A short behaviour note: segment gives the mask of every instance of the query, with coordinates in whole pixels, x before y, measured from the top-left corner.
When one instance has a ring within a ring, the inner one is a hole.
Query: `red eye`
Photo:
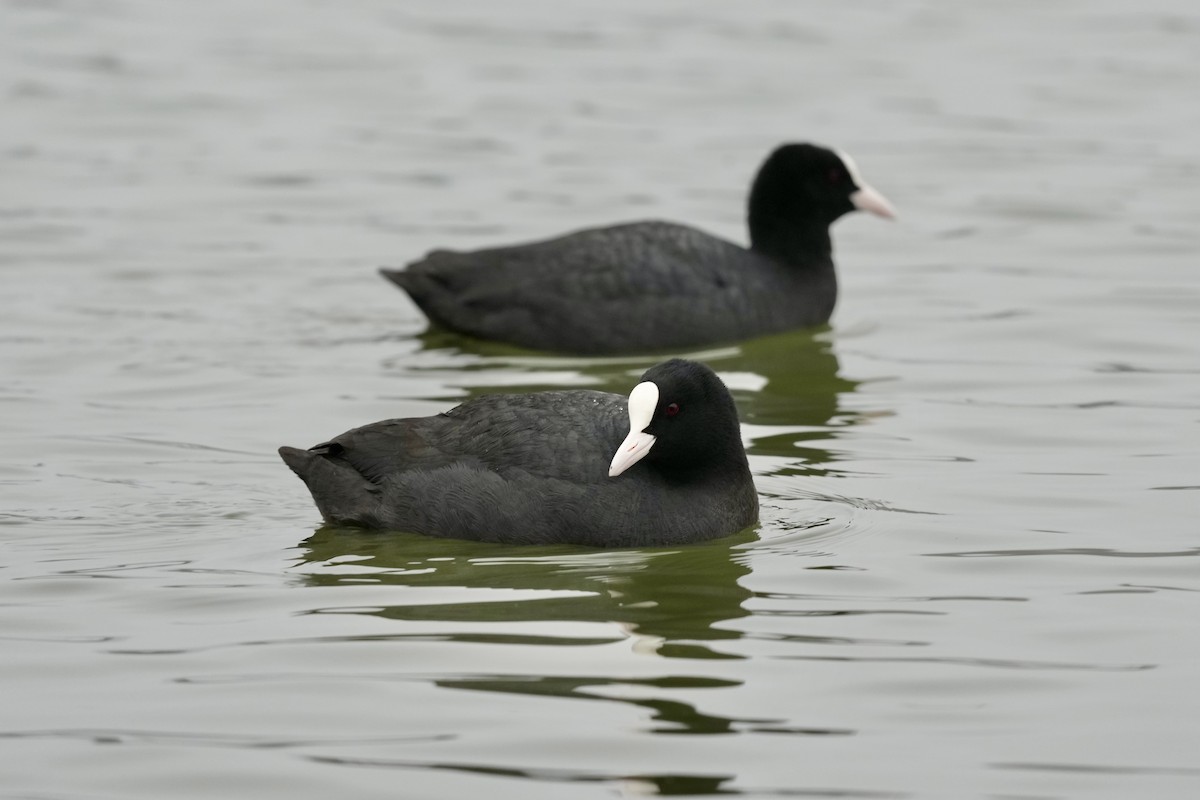
[[[672,402],[665,407],[665,412],[668,417],[672,417],[679,413],[680,409],[679,404]]]
[[[835,184],[841,181],[844,175],[843,171],[837,167],[832,167],[828,173],[828,180],[830,184]]]

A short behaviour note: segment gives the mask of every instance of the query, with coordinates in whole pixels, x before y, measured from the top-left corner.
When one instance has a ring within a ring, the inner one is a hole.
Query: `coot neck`
[[[832,242],[829,229],[830,222],[818,212],[799,203],[792,203],[783,208],[763,208],[761,202],[756,205],[752,196],[749,210],[748,221],[751,249],[789,266],[811,270],[818,270],[832,267]]]
[[[709,486],[723,486],[737,481],[740,475],[749,473],[749,463],[736,427],[730,436],[715,431],[705,440],[706,450],[694,449],[675,453],[669,458],[651,456],[648,460],[667,482],[678,485]]]

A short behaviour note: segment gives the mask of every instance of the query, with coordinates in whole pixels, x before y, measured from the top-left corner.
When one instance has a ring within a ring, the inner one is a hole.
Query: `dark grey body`
[[[836,303],[837,285],[832,258],[814,259],[802,269],[686,226],[656,220],[581,231],[547,241],[464,253],[440,250],[400,271],[383,270],[383,274],[406,291],[430,319],[447,328],[481,338],[504,341],[527,347],[585,354],[673,350],[742,339],[827,322]]]
[[[629,429],[625,397],[596,391],[576,390],[522,395],[494,395],[478,398],[438,416],[384,421],[352,430],[312,449],[280,448],[282,459],[306,482],[323,517],[330,522],[448,537],[517,543],[570,543],[595,546],[671,545],[725,536],[746,528],[757,520],[757,497],[733,416],[736,450],[717,467],[690,474],[660,468],[649,457],[615,478],[607,476],[609,462]]]

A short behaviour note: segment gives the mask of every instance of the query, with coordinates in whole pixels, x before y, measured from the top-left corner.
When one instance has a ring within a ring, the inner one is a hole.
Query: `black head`
[[[854,162],[844,153],[808,143],[783,144],[772,152],[761,166],[752,185],[748,206],[749,227],[752,247],[784,260],[811,258],[816,253],[829,253],[828,227],[846,213],[860,208],[890,219],[895,214],[886,199],[863,181]]]
[[[617,475],[641,459],[664,472],[684,477],[715,468],[747,469],[746,457],[741,441],[737,411],[728,389],[710,368],[697,362],[673,358],[646,371],[630,396],[631,432],[612,463]]]

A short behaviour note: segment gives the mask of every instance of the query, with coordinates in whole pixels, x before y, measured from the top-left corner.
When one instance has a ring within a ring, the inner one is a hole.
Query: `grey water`
[[[45,800],[140,798],[605,798],[647,795],[839,798],[1194,798],[1200,791],[1200,5],[1184,0],[983,3],[598,2],[4,0],[0,19],[0,799]],[[843,294],[830,327],[698,352],[734,389],[763,507],[761,525],[735,538],[679,549],[520,548],[323,528],[305,490],[274,454],[380,418],[433,414],[477,393],[582,385],[626,392],[652,359],[553,358],[429,332],[413,304],[374,273],[439,247],[476,248],[630,219],[671,218],[744,242],[743,203],[750,176],[771,146],[799,139],[843,147],[900,211],[897,223],[853,215],[834,227]]]

